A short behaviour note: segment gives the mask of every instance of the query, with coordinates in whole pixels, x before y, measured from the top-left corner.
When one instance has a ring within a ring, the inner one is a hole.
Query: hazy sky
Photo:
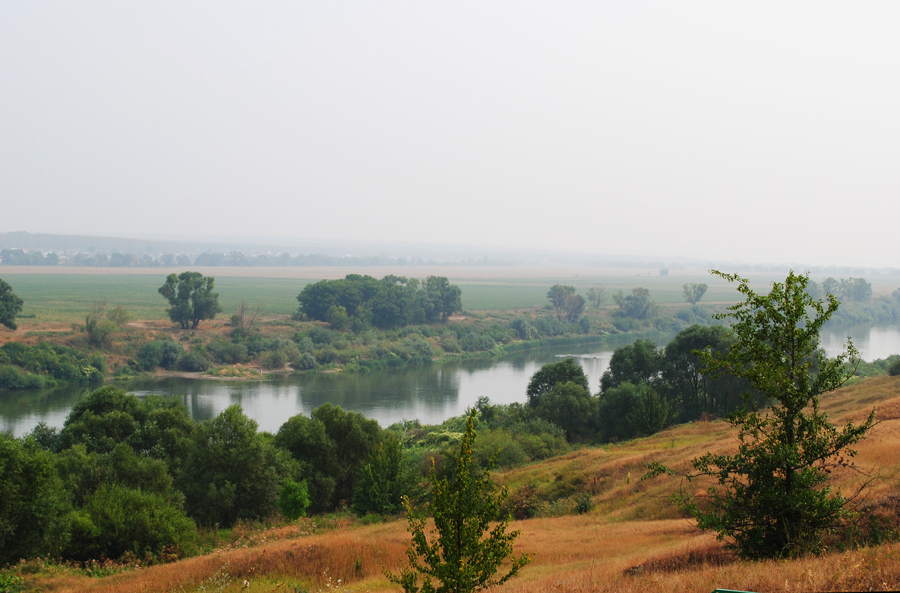
[[[46,2],[30,0],[0,2],[0,230],[125,236],[162,234],[381,239],[547,248],[613,255],[675,255],[756,262],[900,266],[896,241],[900,206],[900,2],[538,2],[515,1],[319,2]]]

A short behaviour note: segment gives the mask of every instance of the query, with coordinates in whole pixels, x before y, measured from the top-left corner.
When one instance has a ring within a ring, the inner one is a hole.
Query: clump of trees
[[[613,300],[619,307],[617,314],[623,317],[627,317],[638,320],[650,319],[656,316],[658,311],[656,303],[651,299],[649,289],[638,287],[632,289],[631,295],[626,295],[619,291],[613,296]]]
[[[299,303],[298,315],[311,319],[329,322],[336,329],[351,328],[357,332],[373,326],[382,329],[397,328],[416,324],[446,321],[453,314],[461,310],[461,290],[444,277],[430,276],[423,281],[390,275],[379,280],[367,275],[352,274],[338,280],[325,280],[305,286],[297,298]]]

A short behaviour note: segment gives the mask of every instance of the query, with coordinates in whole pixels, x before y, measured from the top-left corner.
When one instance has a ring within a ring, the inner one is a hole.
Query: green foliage
[[[626,296],[620,291],[613,296],[614,300],[619,307],[618,315],[638,320],[643,320],[650,319],[656,316],[658,311],[656,303],[650,299],[650,294],[648,289],[640,287],[632,289],[632,294]]]
[[[666,345],[662,359],[662,376],[659,387],[671,405],[673,417],[678,422],[692,421],[704,414],[715,416],[724,416],[741,406],[741,396],[748,388],[747,382],[727,373],[720,373],[714,377],[705,371],[699,352],[725,354],[735,341],[729,329],[721,325],[711,326],[692,325],[678,333],[675,338]]]
[[[204,278],[199,272],[184,272],[179,275],[170,274],[158,291],[170,304],[168,311],[171,322],[179,324],[182,329],[196,329],[200,321],[214,318],[222,309],[218,302],[219,294],[214,292],[215,280],[211,277]]]
[[[27,558],[56,550],[68,540],[68,516],[71,510],[62,482],[56,473],[52,454],[41,449],[33,442],[24,442],[4,433],[0,433],[0,520],[0,565],[14,562],[21,558]]]
[[[85,321],[84,330],[87,335],[89,343],[93,346],[103,348],[108,347],[111,342],[112,336],[128,319],[128,313],[120,305],[108,313],[106,310],[106,303],[102,301],[95,303],[90,313],[86,316]]]
[[[0,278],[0,325],[3,325],[12,330],[18,329],[15,320],[16,317],[23,307],[23,300],[16,295],[12,290],[11,286]]]
[[[531,560],[527,555],[513,556],[513,543],[519,534],[518,530],[507,533],[508,519],[500,519],[500,509],[507,497],[507,491],[504,487],[498,494],[490,477],[489,468],[473,476],[471,467],[476,434],[474,426],[476,411],[472,409],[466,420],[466,432],[460,443],[452,476],[441,478],[432,469],[430,513],[435,523],[430,542],[426,530],[426,518],[416,517],[408,498],[405,503],[412,542],[407,551],[409,566],[403,568],[399,575],[386,573],[391,582],[400,585],[406,593],[468,593],[499,585],[517,575],[520,569]],[[508,558],[511,562],[498,578],[497,573]]]
[[[343,329],[349,326],[356,331],[363,331],[371,325],[384,329],[396,328],[426,322],[430,323],[447,320],[449,316],[461,310],[461,291],[457,286],[451,285],[445,277],[430,276],[423,281],[390,275],[378,280],[370,276],[351,274],[340,280],[325,280],[305,286],[297,298],[299,305],[298,316],[328,322],[336,329]]]
[[[538,371],[533,374],[526,389],[529,406],[537,406],[541,398],[549,393],[557,385],[571,382],[582,387],[585,391],[589,391],[588,381],[583,369],[573,358],[567,358],[559,362],[543,365]]]
[[[182,353],[177,360],[175,366],[178,370],[186,372],[204,372],[209,368],[210,362],[203,353],[197,350],[191,350]]]
[[[306,481],[296,482],[288,477],[284,482],[278,496],[277,503],[278,508],[282,515],[289,520],[293,521],[306,516],[306,511],[310,504],[310,500]]]
[[[214,419],[201,423],[195,430],[191,448],[178,482],[186,497],[187,510],[203,525],[231,525],[239,519],[261,519],[272,515],[276,508],[276,501],[285,478],[298,475],[298,467],[287,455],[257,431],[257,423],[246,416],[238,405],[232,405]]]
[[[891,363],[888,369],[888,374],[891,376],[896,376],[900,375],[900,358]]]
[[[699,302],[708,289],[708,285],[704,283],[685,283],[683,286],[685,301],[693,305]]]
[[[592,303],[595,308],[598,308],[607,300],[608,296],[605,289],[600,286],[593,286],[587,290],[587,300]]]
[[[558,320],[565,320],[571,323],[577,320],[583,312],[585,304],[585,299],[576,293],[576,287],[569,285],[554,284],[548,291],[547,298],[550,300]]]
[[[746,299],[718,317],[731,319],[736,342],[726,354],[705,351],[700,354],[711,373],[727,373],[746,379],[754,390],[775,403],[769,410],[742,409],[732,415],[729,422],[738,429],[739,450],[735,455],[707,454],[692,461],[696,475],[715,477],[718,485],[710,488],[704,504],[698,504],[682,492],[681,503],[697,519],[699,528],[714,530],[745,558],[786,557],[823,550],[822,535],[833,529],[846,514],[847,499],[826,485],[830,468],[844,464],[857,453],[850,447],[863,438],[874,422],[874,412],[860,425],[833,426],[819,408],[819,397],[841,386],[853,373],[847,367],[858,357],[851,343],[838,357],[829,360],[819,348],[819,331],[839,306],[836,297],[829,293],[825,302],[812,299],[806,291],[807,277],[790,273],[784,283],[773,283],[771,292],[763,297],[751,290],[746,280],[734,275],[712,272],[726,280],[739,282],[738,290]]]
[[[872,285],[863,278],[836,279],[829,277],[822,283],[822,289],[829,295],[833,295],[840,301],[848,302],[846,301],[865,302],[872,298]]]
[[[173,369],[183,351],[182,346],[176,342],[170,339],[159,339],[147,343],[142,346],[137,356],[137,361],[140,368],[147,371],[153,370],[159,367],[169,370]]]
[[[19,389],[39,387],[46,383],[60,382],[89,384],[102,382],[106,372],[105,360],[98,354],[91,354],[48,342],[41,342],[33,347],[19,342],[9,342],[0,347],[0,387]],[[15,365],[19,369],[14,369],[10,365]]]
[[[535,404],[530,404],[538,417],[554,424],[563,429],[569,442],[582,442],[592,440],[597,432],[596,421],[598,414],[598,408],[599,400],[590,393],[580,382],[570,381],[565,383],[556,383],[549,392],[534,400]]]
[[[639,339],[630,345],[617,349],[612,356],[608,368],[601,377],[600,383],[601,391],[604,395],[607,390],[627,382],[637,385],[643,383],[655,383],[659,378],[663,364],[662,357],[654,342],[650,340]]]
[[[194,522],[179,509],[159,494],[117,485],[103,485],[86,499],[83,507],[77,512],[72,525],[72,535],[66,556],[78,560],[85,560],[101,558],[118,558],[129,552],[140,558],[160,556],[164,553],[182,555],[193,550],[197,546],[198,538]]]
[[[357,515],[374,514],[388,515],[398,512],[402,507],[402,496],[409,495],[414,486],[414,479],[404,458],[400,439],[390,434],[382,442],[377,444],[371,454],[367,463],[362,467],[357,481],[353,498],[353,510]]]

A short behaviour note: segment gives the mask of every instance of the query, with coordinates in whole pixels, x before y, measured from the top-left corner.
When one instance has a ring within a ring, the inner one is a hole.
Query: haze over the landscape
[[[892,241],[895,234],[900,184],[900,37],[896,33],[900,7],[897,3],[535,2],[194,2],[33,2],[0,3],[0,231],[116,236],[245,237],[282,244],[291,239],[433,242],[624,255],[675,256],[766,262],[900,267]]]

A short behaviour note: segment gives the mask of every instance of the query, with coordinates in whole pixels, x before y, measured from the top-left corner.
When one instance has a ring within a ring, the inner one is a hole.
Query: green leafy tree
[[[588,380],[583,368],[572,358],[567,358],[559,362],[546,364],[533,374],[526,389],[529,406],[538,406],[541,398],[550,393],[557,384],[563,384],[571,382],[581,387],[586,391],[589,391]]]
[[[827,485],[830,468],[844,464],[857,453],[850,447],[862,439],[874,423],[874,410],[863,424],[833,425],[819,407],[819,397],[837,388],[852,376],[858,353],[849,341],[844,352],[830,360],[819,347],[819,331],[840,305],[834,295],[829,293],[824,302],[812,299],[806,291],[808,277],[790,272],[784,283],[774,283],[768,296],[755,293],[744,278],[715,271],[715,275],[736,283],[745,300],[717,317],[731,319],[736,342],[725,355],[707,351],[700,354],[711,373],[727,373],[747,379],[752,389],[775,403],[768,409],[745,408],[731,415],[730,423],[738,429],[739,452],[729,455],[709,453],[692,461],[695,476],[713,477],[717,484],[709,489],[703,505],[682,492],[679,500],[696,519],[700,528],[713,530],[744,558],[786,557],[824,550],[823,535],[836,528],[840,520],[848,515],[848,499]],[[666,470],[655,465],[651,474]]]
[[[32,440],[22,441],[0,431],[0,521],[0,565],[16,562],[21,558],[28,558],[45,554],[53,554],[68,541],[71,506],[61,480],[56,473],[52,454],[43,450]]]
[[[513,553],[513,543],[520,531],[507,532],[509,518],[500,518],[500,509],[508,495],[505,487],[495,494],[496,488],[490,478],[490,467],[473,475],[472,461],[476,435],[474,424],[477,411],[472,409],[466,420],[466,431],[460,443],[453,476],[439,478],[433,467],[431,474],[431,499],[430,509],[435,528],[426,534],[426,517],[416,517],[408,497],[405,502],[412,541],[407,551],[409,563],[399,574],[386,573],[389,579],[402,587],[405,593],[468,593],[499,585],[514,577],[531,559],[526,553],[516,558]],[[501,566],[508,558],[511,563],[501,571]]]
[[[570,381],[565,383],[556,383],[549,392],[540,397],[534,407],[537,416],[563,429],[569,442],[577,442],[590,440],[597,433],[595,424],[599,400],[594,396],[582,384]]]
[[[588,289],[587,294],[587,300],[592,303],[595,308],[599,308],[607,299],[608,296],[604,288],[600,286],[595,286]]]
[[[556,284],[549,289],[547,295],[555,311],[558,320],[565,320],[571,322],[575,322],[583,313],[586,301],[582,296],[576,294],[576,287],[569,285]]]
[[[306,516],[306,511],[310,504],[310,500],[306,481],[296,482],[288,477],[283,484],[277,500],[277,505],[283,516],[289,520],[294,521],[302,517]]]
[[[618,312],[621,316],[629,317],[640,320],[654,318],[657,313],[657,307],[655,302],[651,300],[649,290],[645,288],[640,287],[632,289],[632,294],[626,296],[620,290],[612,297],[620,309]]]
[[[576,290],[575,286],[567,285],[555,284],[548,290],[547,297],[550,301],[556,313],[557,319],[562,320],[566,313],[568,300],[575,296]]]
[[[170,274],[158,291],[171,305],[168,311],[171,321],[180,325],[182,329],[196,329],[201,321],[213,319],[222,309],[218,302],[219,293],[213,292],[215,285],[214,278],[204,276],[198,272],[184,272],[179,275]]]
[[[204,525],[230,525],[239,519],[261,519],[269,516],[277,509],[276,502],[285,478],[299,475],[299,468],[286,452],[279,449],[263,434],[257,432],[257,423],[245,415],[238,404],[229,407],[213,419],[200,424],[194,432],[192,445],[178,482],[186,496],[186,506],[191,515]]]
[[[23,305],[23,300],[16,295],[12,290],[11,286],[0,278],[0,324],[1,324],[12,330],[18,329],[15,320]]]
[[[646,339],[637,339],[633,344],[616,349],[612,356],[608,368],[601,377],[600,384],[602,394],[612,388],[627,382],[637,385],[644,383],[652,384],[658,381],[663,367],[663,359],[654,342]]]
[[[704,283],[685,283],[683,286],[685,300],[692,305],[698,303],[706,292],[708,288],[708,285]]]

